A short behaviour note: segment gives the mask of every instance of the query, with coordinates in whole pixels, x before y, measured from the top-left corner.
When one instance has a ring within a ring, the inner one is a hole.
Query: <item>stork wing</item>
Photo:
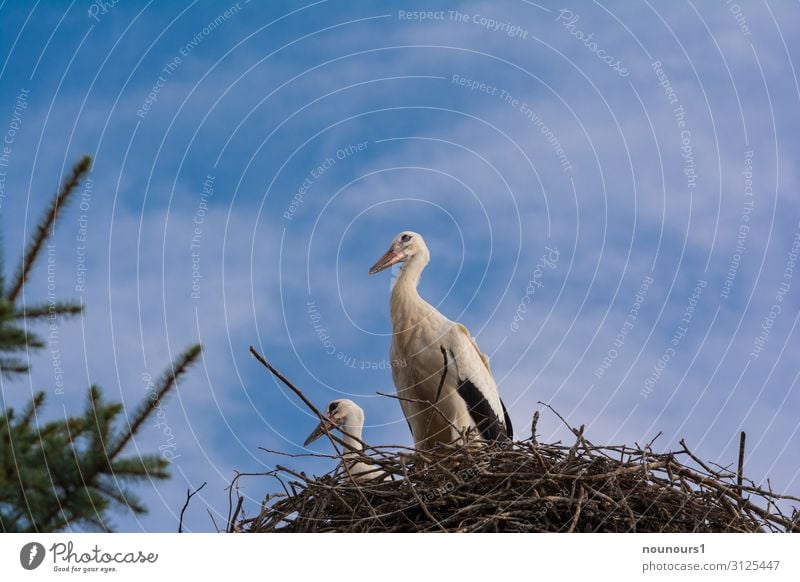
[[[457,391],[466,404],[472,418],[481,436],[488,440],[495,440],[505,437],[512,438],[513,434],[509,416],[500,398],[498,390],[490,371],[488,360],[480,351],[474,339],[463,325],[457,324],[450,328],[446,341],[456,371]]]
[[[461,332],[465,334],[468,338],[489,372],[491,374],[490,362],[488,356],[482,353],[474,337],[470,334],[469,330],[462,324],[458,323],[456,324]]]

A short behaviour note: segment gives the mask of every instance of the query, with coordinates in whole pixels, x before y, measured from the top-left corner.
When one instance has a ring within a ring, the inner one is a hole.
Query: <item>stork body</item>
[[[392,289],[390,303],[393,337],[390,351],[393,379],[417,449],[429,450],[439,443],[451,443],[459,439],[461,434],[473,430],[481,439],[493,441],[512,437],[512,427],[489,367],[488,359],[481,352],[466,327],[448,319],[420,296],[417,287],[421,273],[429,261],[429,252],[420,234],[404,231],[395,238],[389,250],[371,269],[371,275],[397,263],[404,263]]]
[[[338,428],[342,433],[342,441],[345,450],[342,455],[342,462],[348,474],[357,481],[366,481],[382,476],[386,478],[378,466],[363,462],[363,445],[361,439],[364,422],[364,411],[350,399],[339,399],[329,403],[325,417],[305,441],[304,446],[307,446],[331,429]]]

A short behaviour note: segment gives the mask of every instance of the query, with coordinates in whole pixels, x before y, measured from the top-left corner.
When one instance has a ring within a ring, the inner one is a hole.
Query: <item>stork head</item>
[[[424,240],[420,234],[412,231],[403,231],[394,238],[388,250],[373,266],[370,270],[368,274],[375,274],[398,263],[404,263],[415,257],[424,257],[426,263],[429,256],[428,250]]]
[[[305,441],[303,446],[307,446],[316,440],[327,431],[336,428],[340,428],[349,434],[360,437],[364,422],[364,413],[362,409],[350,399],[339,399],[333,401],[328,404],[326,411],[323,415],[323,419]]]

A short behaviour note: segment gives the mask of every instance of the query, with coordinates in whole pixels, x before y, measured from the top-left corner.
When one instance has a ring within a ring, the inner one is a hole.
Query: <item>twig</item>
[[[576,433],[576,440],[573,446],[569,450],[565,462],[567,464],[573,460],[582,441],[585,425],[581,425]]]
[[[742,498],[743,476],[743,470],[745,455],[746,432],[741,431],[740,436],[740,441],[738,458],[737,479],[737,489],[739,497]],[[741,504],[740,504],[738,509],[742,510]]]
[[[573,533],[576,529],[583,505],[586,500],[587,495],[585,490],[581,486],[580,490],[580,494],[574,514],[572,521],[568,530],[568,533]]]
[[[683,452],[686,454],[706,471],[710,474],[716,474],[716,472],[699,458],[691,452],[683,438],[679,442],[683,448]]]
[[[228,533],[233,533],[236,529],[236,520],[243,505],[244,497],[240,496],[239,495],[237,503],[236,508],[231,517],[228,527]]]
[[[178,533],[183,533],[183,522],[184,514],[190,502],[191,498],[199,492],[206,486],[207,482],[204,482],[203,484],[192,492],[191,489],[187,489],[187,496],[186,501],[180,513]]]
[[[296,394],[302,401],[318,418],[323,424],[322,428],[326,435],[332,442],[337,453],[341,455],[341,451],[336,446],[336,442],[344,446],[345,443],[340,439],[331,433],[326,424],[327,419],[305,395],[298,387],[289,380],[278,370],[271,365],[262,355],[257,352],[253,346],[249,346],[249,350],[252,356],[257,360]],[[339,427],[340,432],[355,440],[365,447],[369,446],[359,438],[346,432]]]
[[[534,445],[538,443],[537,442],[536,432],[540,414],[539,410],[536,410],[533,415],[531,427],[531,441]]]
[[[217,533],[220,533],[221,530],[219,528],[214,517],[209,508],[205,508],[212,522]]]
[[[326,418],[304,394],[304,393],[283,375],[280,371],[275,368],[262,356],[257,352],[253,346],[249,346],[249,350],[252,356],[257,360],[288,387],[292,390],[315,415],[321,420],[325,420]]]

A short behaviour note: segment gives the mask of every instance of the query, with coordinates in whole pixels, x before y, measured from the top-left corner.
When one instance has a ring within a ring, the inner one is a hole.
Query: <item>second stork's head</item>
[[[428,249],[422,236],[416,232],[410,231],[405,231],[398,234],[393,240],[388,250],[373,266],[368,273],[371,275],[377,273],[398,263],[418,262],[422,265],[426,264],[430,257]]]
[[[307,446],[319,438],[328,430],[338,428],[345,432],[345,443],[351,440],[346,435],[351,435],[360,439],[362,433],[364,422],[364,410],[351,400],[347,399],[339,399],[329,403],[325,413],[323,415],[324,418],[306,440],[303,446]],[[358,443],[353,442],[354,448],[361,448]]]

